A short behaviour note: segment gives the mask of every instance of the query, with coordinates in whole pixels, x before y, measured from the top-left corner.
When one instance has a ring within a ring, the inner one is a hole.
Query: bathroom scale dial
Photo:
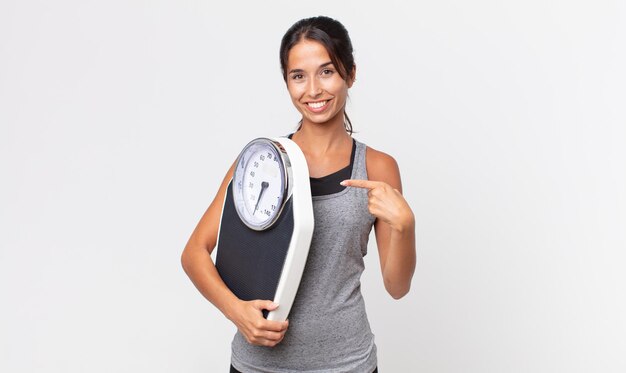
[[[247,144],[240,154],[234,174],[233,193],[236,210],[240,218],[249,228],[259,231],[269,229],[279,217],[285,202],[290,196],[290,185],[291,165],[287,154],[281,144],[266,138],[258,138]]]

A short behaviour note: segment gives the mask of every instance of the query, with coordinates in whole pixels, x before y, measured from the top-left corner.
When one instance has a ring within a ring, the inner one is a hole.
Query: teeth
[[[313,103],[313,102],[308,103],[309,106],[316,109],[323,107],[327,102],[328,101],[325,101],[321,102],[317,102]]]

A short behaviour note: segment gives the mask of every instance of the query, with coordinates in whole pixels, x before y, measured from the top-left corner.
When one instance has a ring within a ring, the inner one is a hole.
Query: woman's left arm
[[[415,219],[412,210],[402,195],[402,189],[399,169],[396,161],[391,156],[368,147],[366,161],[369,180],[345,180],[342,185],[369,189],[368,196],[368,206],[370,213],[377,217],[374,225],[380,260],[381,269],[386,290],[395,299],[400,299],[409,292],[411,281],[416,265],[415,232]]]

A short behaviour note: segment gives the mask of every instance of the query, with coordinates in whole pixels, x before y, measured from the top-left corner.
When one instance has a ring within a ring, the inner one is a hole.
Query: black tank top
[[[340,182],[351,178],[355,155],[356,145],[355,141],[353,138],[351,155],[350,160],[350,164],[344,168],[328,175],[318,178],[309,177],[311,190],[313,196],[318,196],[332,194],[339,192],[347,188],[339,184]],[[287,135],[290,140],[294,133]]]

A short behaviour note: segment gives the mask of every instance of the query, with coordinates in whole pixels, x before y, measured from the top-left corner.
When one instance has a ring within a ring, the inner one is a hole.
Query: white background
[[[200,295],[181,268],[180,255],[193,228],[212,199],[227,168],[247,141],[258,136],[279,136],[293,131],[299,118],[290,101],[279,71],[278,48],[283,33],[298,19],[323,14],[339,19],[349,30],[355,49],[357,76],[348,108],[359,140],[394,156],[400,166],[406,197],[416,214],[418,265],[410,294],[396,302],[384,292],[373,235],[363,277],[363,293],[378,346],[380,372],[626,372],[626,275],[624,269],[626,242],[626,4],[622,1],[381,1],[250,2],[168,1],[0,1],[0,372],[227,372],[234,326]]]

